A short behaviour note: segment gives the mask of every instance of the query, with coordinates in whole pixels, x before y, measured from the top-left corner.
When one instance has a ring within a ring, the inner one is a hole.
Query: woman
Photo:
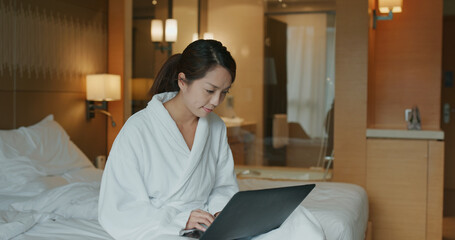
[[[204,231],[206,226],[210,226],[216,216],[238,190],[233,167],[233,157],[227,141],[226,128],[222,120],[212,112],[224,99],[235,79],[236,67],[235,61],[225,47],[220,42],[213,40],[199,40],[192,43],[180,54],[175,54],[168,59],[158,74],[151,90],[153,97],[146,108],[130,117],[114,141],[102,179],[99,203],[99,222],[110,235],[117,239],[161,239],[165,235],[178,235],[180,230],[196,228]]]

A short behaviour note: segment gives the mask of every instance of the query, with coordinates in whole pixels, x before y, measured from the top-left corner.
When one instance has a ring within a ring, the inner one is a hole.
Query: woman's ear
[[[178,75],[178,85],[181,91],[182,89],[183,91],[183,88],[187,85],[185,75],[183,72],[180,72]]]

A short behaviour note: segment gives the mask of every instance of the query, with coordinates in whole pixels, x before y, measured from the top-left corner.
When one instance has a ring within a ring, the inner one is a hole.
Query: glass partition
[[[227,114],[223,111],[224,119],[228,128],[228,136],[237,169],[256,169],[250,166],[273,167],[289,167],[319,169],[323,172],[331,167],[333,156],[333,126],[335,99],[335,14],[334,8],[320,8],[316,10],[307,10],[302,0],[297,10],[280,6],[271,6],[280,10],[270,10],[271,1],[267,4],[264,14],[264,68],[263,91],[263,115],[262,122],[245,119],[241,115]],[[226,108],[235,113],[238,108],[231,102],[231,98],[226,99]]]

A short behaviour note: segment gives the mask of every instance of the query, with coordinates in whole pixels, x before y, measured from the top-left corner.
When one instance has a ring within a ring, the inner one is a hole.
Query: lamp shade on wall
[[[163,38],[163,21],[159,19],[153,19],[151,22],[151,36],[152,42],[162,42]]]
[[[94,101],[112,101],[121,99],[121,79],[119,75],[109,74],[92,74],[86,76],[86,86],[87,100]]]
[[[393,11],[391,12],[397,13],[402,12],[402,6],[403,0],[378,0],[378,6],[380,13],[389,13],[391,9]]]
[[[175,19],[167,19],[165,23],[165,41],[168,42],[176,42],[177,38],[177,20]]]

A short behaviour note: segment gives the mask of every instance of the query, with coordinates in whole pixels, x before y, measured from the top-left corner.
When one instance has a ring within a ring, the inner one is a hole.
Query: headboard
[[[39,1],[25,0],[0,0],[0,15],[6,17],[6,21],[0,22],[0,41],[4,44],[0,58],[0,129],[12,129],[33,124],[41,120],[49,114],[54,114],[55,119],[67,132],[74,143],[93,161],[96,155],[106,155],[106,116],[98,115],[93,119],[87,122],[85,114],[85,75],[92,73],[101,73],[107,70],[107,0],[83,0],[79,1],[67,0],[56,1],[48,0]]]

